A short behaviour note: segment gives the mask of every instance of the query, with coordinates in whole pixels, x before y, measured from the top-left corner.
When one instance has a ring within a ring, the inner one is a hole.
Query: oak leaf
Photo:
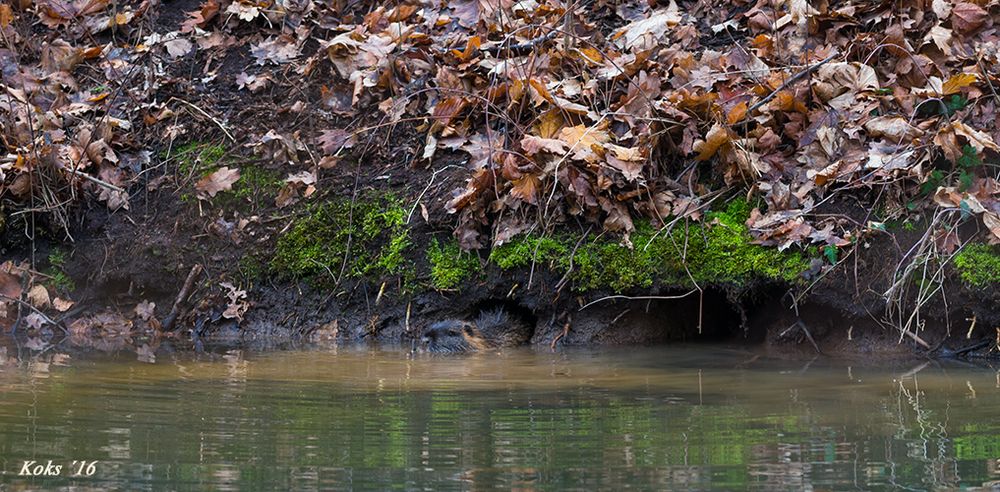
[[[232,169],[228,167],[222,167],[198,181],[195,186],[198,193],[198,198],[203,200],[213,197],[219,192],[231,190],[234,183],[238,181],[240,177],[240,171],[238,168]]]

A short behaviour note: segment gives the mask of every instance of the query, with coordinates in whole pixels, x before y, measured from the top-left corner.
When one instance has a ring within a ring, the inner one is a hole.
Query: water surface
[[[288,352],[161,356],[152,364],[136,361],[133,353],[110,358],[44,354],[40,359],[0,360],[0,481],[16,488],[79,490],[372,490],[623,490],[866,490],[889,489],[926,490],[991,487],[1000,477],[1000,376],[991,369],[924,363],[877,369],[828,360],[782,361],[731,350],[679,347],[553,353],[525,351],[463,357],[414,356],[403,350],[331,349]],[[43,465],[63,465],[59,475],[18,476],[26,461]]]

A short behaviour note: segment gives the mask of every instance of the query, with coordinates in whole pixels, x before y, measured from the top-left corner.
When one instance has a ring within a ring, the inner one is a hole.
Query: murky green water
[[[775,361],[741,352],[687,348],[556,353],[521,352],[465,357],[416,357],[401,351],[352,349],[256,354],[234,352],[224,357],[160,356],[154,365],[135,361],[135,354],[100,359],[44,355],[41,362],[7,360],[0,372],[0,453],[5,489],[140,490],[495,489],[558,490],[684,489],[833,490],[989,488],[1000,476],[1000,378],[993,370],[935,365],[877,370],[828,361]],[[63,466],[55,476],[18,476],[27,460],[43,465]]]

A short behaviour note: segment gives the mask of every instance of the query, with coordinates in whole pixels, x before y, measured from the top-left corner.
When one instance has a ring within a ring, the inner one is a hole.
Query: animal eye
[[[449,336],[459,336],[460,334],[458,331],[454,330],[449,330],[448,333]]]

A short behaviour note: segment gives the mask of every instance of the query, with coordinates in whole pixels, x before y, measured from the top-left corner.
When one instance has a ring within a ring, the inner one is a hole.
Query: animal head
[[[428,327],[424,332],[421,341],[424,349],[429,352],[436,353],[455,353],[481,350],[485,347],[482,339],[473,325],[455,320],[448,320],[435,323]]]

